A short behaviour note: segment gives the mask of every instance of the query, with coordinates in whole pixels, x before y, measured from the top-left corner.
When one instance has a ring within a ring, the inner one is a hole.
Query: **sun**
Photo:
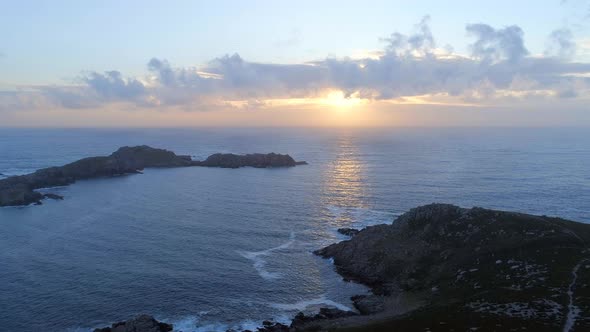
[[[355,93],[347,97],[343,91],[339,90],[332,90],[323,98],[319,99],[319,103],[324,105],[329,106],[337,110],[349,110],[364,103],[364,100],[358,97],[358,93]]]

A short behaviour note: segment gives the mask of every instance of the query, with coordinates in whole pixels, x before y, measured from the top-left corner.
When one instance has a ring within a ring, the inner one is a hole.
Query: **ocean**
[[[48,189],[65,197],[63,201],[45,200],[41,206],[0,208],[0,331],[89,331],[145,312],[174,325],[178,331],[224,331],[230,328],[255,328],[265,319],[286,322],[300,310],[311,312],[324,305],[351,309],[350,296],[368,292],[367,287],[342,280],[330,262],[313,255],[311,251],[347,238],[335,232],[340,227],[358,227],[394,221],[395,217],[413,207],[434,202],[452,203],[466,207],[478,206],[560,217],[590,223],[590,130],[586,128],[403,128],[381,129],[234,129],[0,129],[0,177],[24,174],[40,168],[61,165],[84,157],[109,154],[121,146],[146,144],[202,159],[215,152],[249,153],[286,152],[298,160],[306,160],[310,165],[275,169],[232,169],[202,168],[148,169],[142,174],[81,181],[70,186]]]

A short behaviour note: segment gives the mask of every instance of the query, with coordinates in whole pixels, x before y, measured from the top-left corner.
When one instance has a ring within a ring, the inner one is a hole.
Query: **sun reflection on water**
[[[366,180],[365,165],[361,159],[358,144],[354,135],[348,133],[339,137],[336,143],[336,157],[328,167],[325,173],[323,187],[323,197],[324,205],[336,219],[337,224],[345,224],[353,221],[354,216],[349,212],[360,209],[368,208],[366,200]]]

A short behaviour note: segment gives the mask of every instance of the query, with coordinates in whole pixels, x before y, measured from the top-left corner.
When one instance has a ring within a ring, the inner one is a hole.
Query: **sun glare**
[[[333,90],[328,93],[325,97],[320,99],[319,103],[325,105],[332,107],[338,110],[349,110],[356,106],[357,106],[363,103],[363,99],[359,98],[357,93],[351,95],[347,97],[343,91],[337,90]]]

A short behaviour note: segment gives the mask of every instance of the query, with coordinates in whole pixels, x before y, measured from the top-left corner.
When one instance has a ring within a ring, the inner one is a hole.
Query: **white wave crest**
[[[248,330],[255,331],[261,324],[252,320],[245,320],[236,324],[228,324],[219,322],[201,323],[199,316],[190,316],[179,319],[166,321],[173,325],[173,332],[224,332],[228,330]]]
[[[266,280],[275,280],[281,277],[281,273],[275,272],[271,272],[266,269],[266,261],[264,258],[272,254],[273,252],[282,250],[287,249],[292,246],[295,241],[295,233],[291,231],[290,237],[288,241],[276,247],[260,251],[253,252],[243,251],[237,251],[240,255],[249,260],[253,261],[253,266],[261,277]]]
[[[271,303],[270,306],[276,309],[287,311],[303,311],[309,307],[314,306],[327,306],[334,307],[340,310],[347,311],[352,311],[352,309],[345,305],[331,300],[327,299],[325,295],[315,299],[305,300],[290,304]]]

